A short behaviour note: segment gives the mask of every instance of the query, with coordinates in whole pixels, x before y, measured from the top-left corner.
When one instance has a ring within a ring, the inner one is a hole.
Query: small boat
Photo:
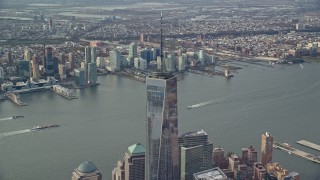
[[[39,126],[36,126],[30,129],[32,131],[36,131],[40,130],[45,129],[56,127],[59,127],[59,125],[55,124],[51,125]]]
[[[16,115],[18,116],[13,116],[12,119],[23,118],[25,117],[21,115]]]

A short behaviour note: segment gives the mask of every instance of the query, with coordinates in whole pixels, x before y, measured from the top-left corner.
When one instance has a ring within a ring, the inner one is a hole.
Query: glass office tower
[[[177,96],[177,77],[170,73],[165,73],[154,73],[146,79],[147,91],[147,131],[146,151],[145,178],[147,180],[179,180],[179,157],[178,134],[178,127]]]

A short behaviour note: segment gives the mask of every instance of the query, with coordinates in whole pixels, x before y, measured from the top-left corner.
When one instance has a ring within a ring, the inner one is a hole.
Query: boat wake
[[[8,117],[6,118],[2,118],[1,117],[0,122],[2,121],[6,121],[14,119],[12,117]]]
[[[0,138],[12,136],[26,133],[31,132],[31,130],[29,129],[24,129],[26,130],[21,130],[8,132],[2,133],[0,134]]]

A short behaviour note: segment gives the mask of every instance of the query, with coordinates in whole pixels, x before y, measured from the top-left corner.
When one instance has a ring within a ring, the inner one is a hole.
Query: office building
[[[81,164],[73,171],[72,176],[72,180],[102,180],[102,175],[100,171],[97,168],[92,162],[85,162]]]
[[[143,44],[144,40],[144,34],[142,32],[140,35],[140,42],[142,42]]]
[[[90,46],[86,46],[85,49],[85,63],[90,63],[91,61],[91,47]]]
[[[152,51],[149,49],[146,48],[140,51],[140,57],[147,60],[147,61],[149,64],[152,59],[153,61],[153,51]]]
[[[125,163],[124,159],[122,159],[117,162],[117,166],[112,170],[112,180],[125,180]]]
[[[264,132],[266,133],[262,134],[261,147],[261,163],[265,168],[266,166],[266,164],[272,161],[273,145],[273,138],[269,132]]]
[[[177,77],[169,73],[153,73],[151,76],[146,78],[147,96],[147,119],[146,123],[147,127],[146,152],[146,165],[145,176],[147,180],[175,180],[179,179],[179,157],[178,134],[178,122],[177,99]]]
[[[121,56],[120,52],[116,50],[112,50],[111,52],[110,50],[109,56],[110,70],[113,71],[117,71],[121,70]]]
[[[88,71],[88,63],[84,62],[81,62],[81,68],[84,69],[85,75],[85,83],[89,82],[88,81],[88,76],[89,78]]]
[[[208,141],[208,137],[207,133],[202,130],[198,130],[200,131],[193,131],[185,133],[179,136],[178,143],[179,141],[180,151],[180,179],[183,180],[191,180],[193,179],[193,175],[194,173],[213,168],[212,157],[213,144],[209,142]]]
[[[66,71],[66,66],[62,64],[59,64],[58,68],[59,66],[58,70],[59,68],[59,74],[60,80],[62,80],[66,79],[67,76]]]
[[[53,51],[52,47],[47,47],[45,50],[45,72],[47,76],[53,76],[54,72],[54,64],[53,55]]]
[[[139,58],[139,68],[142,70],[147,70],[148,66],[148,64],[147,60],[143,59],[144,58]]]
[[[5,76],[5,74],[4,70],[0,65],[0,84],[3,83]]]
[[[232,154],[229,158],[229,165],[228,169],[234,172],[235,172],[235,171],[238,167],[239,164],[240,166],[240,161],[239,157],[234,154]]]
[[[38,56],[34,55],[32,58],[32,77],[33,81],[38,81],[40,79],[39,64],[39,60]]]
[[[53,30],[53,21],[50,17],[48,20],[48,26],[49,30]]]
[[[116,167],[113,169],[112,174],[112,180],[144,180],[145,178],[145,147],[139,143],[132,145],[128,147],[128,151],[125,154],[122,160],[119,160]]]
[[[185,54],[181,55],[183,56],[179,56],[178,63],[178,71],[185,71],[185,65],[187,61],[187,55]]]
[[[129,46],[129,54],[128,56],[129,60],[129,64],[127,65],[132,66],[134,64],[134,60],[137,56],[137,45],[135,43],[131,43]]]
[[[29,64],[30,62],[26,60],[21,60],[17,61],[17,72],[19,77],[28,78],[30,77],[30,69]]]
[[[74,69],[75,84],[80,87],[82,87],[86,84],[85,77],[85,71],[82,67],[81,69]]]
[[[6,56],[7,64],[10,66],[14,65],[13,64],[12,52],[9,50],[10,51],[6,52]]]
[[[24,60],[32,61],[31,60],[31,51],[29,50],[25,50],[24,55]]]
[[[102,68],[104,69],[106,65],[105,61],[105,57],[97,57],[97,64],[96,62],[97,66],[97,67]]]
[[[128,152],[126,152],[124,157],[125,163],[125,179],[123,180],[144,180],[145,178],[145,147],[139,143],[128,147]]]
[[[95,47],[91,47],[91,62],[96,63],[97,55],[97,47],[93,46]]]
[[[140,68],[139,63],[140,65],[140,58],[134,58],[134,68],[139,69]]]
[[[265,180],[266,175],[267,173],[266,174],[266,169],[264,168],[262,164],[258,163],[254,163],[254,174],[253,179],[256,180]]]
[[[213,153],[213,161],[215,165],[216,166],[220,168],[221,169],[227,169],[228,167],[228,162],[225,157],[224,154],[224,149],[220,147],[216,148],[214,148]]]
[[[161,61],[161,57],[159,56],[157,56],[157,69],[159,72],[162,68],[162,63],[164,62]]]
[[[70,65],[70,69],[73,70],[75,67],[75,62],[74,53],[72,52],[70,52],[68,56],[68,61]]]
[[[166,71],[171,72],[175,72],[176,70],[176,58],[173,54],[169,54],[167,57],[166,59],[165,57],[165,65]]]
[[[220,168],[216,167],[216,168],[211,169],[199,172],[193,174],[193,180],[226,180],[228,179],[226,175],[224,174]]]
[[[258,161],[257,156],[257,151],[251,146],[248,148],[242,148],[242,156],[241,160],[243,164],[245,164],[249,166],[253,166],[255,162],[256,163]]]
[[[205,59],[206,55],[204,51],[205,50],[200,50],[198,54],[198,59],[201,63],[201,65],[204,65],[205,63]]]
[[[91,85],[96,85],[97,79],[97,70],[96,63],[92,62],[93,63],[89,63],[88,66],[88,83]]]

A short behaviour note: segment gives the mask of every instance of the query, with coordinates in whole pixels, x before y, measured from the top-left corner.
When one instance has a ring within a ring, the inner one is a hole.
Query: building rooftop
[[[129,151],[131,155],[141,155],[145,154],[145,148],[142,144],[138,143],[136,144],[134,144],[128,147],[128,151]]]
[[[97,170],[97,167],[91,162],[83,162],[85,163],[80,164],[77,169],[79,172],[84,173],[91,173]]]
[[[168,72],[151,72],[153,73],[149,74],[149,78],[153,78],[164,79],[169,79],[175,76],[175,74]]]
[[[197,180],[227,180],[227,176],[223,173],[221,169],[217,167],[218,168],[215,168],[207,170],[193,174],[194,178]]]
[[[202,129],[200,130],[191,131],[181,134],[180,137],[187,137],[200,136],[207,135],[207,133],[203,130]]]

